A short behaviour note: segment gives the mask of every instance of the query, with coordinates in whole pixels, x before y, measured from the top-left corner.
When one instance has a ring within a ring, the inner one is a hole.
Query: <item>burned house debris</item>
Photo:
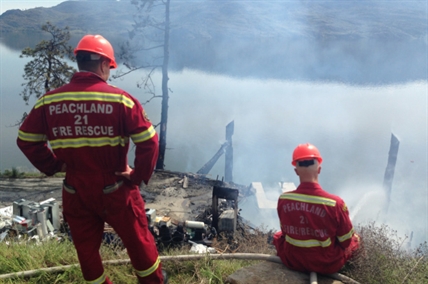
[[[148,216],[150,228],[160,248],[181,245],[187,242],[211,246],[213,239],[221,235],[227,237],[232,237],[235,233],[239,216],[238,203],[239,189],[238,189],[217,180],[212,189],[211,200],[212,198],[211,207],[208,202],[198,208],[201,212],[192,218],[189,216],[185,220],[177,218],[172,218],[169,216],[155,217],[156,222],[151,222],[156,212],[154,209],[146,209],[146,212],[150,212]]]
[[[200,245],[209,248],[214,247],[216,241],[225,240],[236,241],[236,236],[241,237],[257,227],[241,216],[242,212],[241,203],[246,203],[256,197],[251,185],[247,187],[212,179],[196,174],[165,171],[156,171],[148,185],[141,186],[141,193],[146,203],[146,216],[152,233],[160,250],[171,247]],[[25,198],[24,194],[17,191],[13,192],[20,198],[13,200],[13,196],[8,196],[13,204],[0,209],[0,241],[4,241],[8,237],[16,238],[19,234],[23,238],[42,240],[49,237],[63,238],[70,237],[67,231],[67,227],[62,218],[61,199],[60,195],[61,189],[60,182],[55,181],[49,192],[56,198],[44,194],[38,197],[49,197],[43,201],[37,202]],[[106,223],[104,238],[105,242],[121,245],[121,241],[110,226]],[[257,205],[249,210],[255,215],[260,214],[261,210]],[[35,189],[28,195],[35,200],[39,200],[34,194]],[[1,185],[2,181],[0,181],[0,194],[5,193]],[[231,249],[238,247],[237,244],[228,246]]]
[[[16,235],[26,235],[31,238],[37,236],[37,238],[42,239],[55,234],[60,231],[61,221],[61,214],[59,204],[53,197],[49,199],[41,202],[40,203],[23,199],[18,200],[13,202],[13,205],[0,209],[0,229],[1,233],[0,242],[4,239],[10,231]]]
[[[243,197],[241,192],[248,192],[246,187],[207,178],[196,174],[187,174],[164,171],[157,171],[152,180],[147,186],[141,188],[141,193],[146,202],[146,214],[150,228],[160,248],[181,245],[185,243],[195,243],[210,246],[214,238],[221,236],[233,237],[237,230],[242,229],[248,223],[240,217],[239,199]],[[21,198],[12,201],[13,204],[0,209],[0,242],[7,237],[20,235],[41,240],[45,238],[66,234],[67,227],[63,220],[62,215],[60,192],[61,188],[59,182],[54,184],[55,189],[51,189],[51,193],[57,198],[51,197],[43,201],[35,201],[24,198],[22,194],[15,193]],[[105,241],[110,242],[115,234],[113,230],[106,223],[105,232]],[[30,197],[34,197],[34,192],[38,188],[34,188]]]

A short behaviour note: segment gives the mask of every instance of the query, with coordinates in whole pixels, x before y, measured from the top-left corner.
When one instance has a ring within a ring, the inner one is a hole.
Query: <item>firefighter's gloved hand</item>
[[[124,172],[115,172],[116,175],[125,177],[126,179],[131,180],[131,176],[130,176],[133,170],[128,164],[127,167]]]

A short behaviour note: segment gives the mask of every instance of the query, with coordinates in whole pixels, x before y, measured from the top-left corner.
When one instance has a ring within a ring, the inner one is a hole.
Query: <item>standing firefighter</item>
[[[288,268],[304,272],[315,272],[325,274],[331,274],[339,271],[359,246],[359,237],[354,232],[347,207],[342,199],[323,190],[318,182],[318,176],[321,170],[322,158],[317,148],[310,144],[302,144],[297,146],[293,153],[292,165],[295,166],[295,171],[300,180],[300,184],[296,190],[284,193],[279,197],[277,209],[280,222],[281,230],[274,235],[274,244],[277,250],[277,255]]]
[[[103,235],[105,221],[111,225],[120,237],[127,250],[140,283],[163,284],[163,276],[159,257],[154,239],[149,230],[143,200],[139,191],[139,185],[143,182],[147,184],[153,172],[158,154],[158,137],[139,102],[133,97],[124,91],[106,83],[110,75],[110,69],[117,68],[112,45],[100,35],[86,35],[80,41],[74,51],[77,60],[79,71],[74,74],[70,83],[47,93],[38,100],[20,128],[17,141],[18,146],[34,166],[49,177],[58,172],[66,172],[63,188],[63,215],[69,226],[80,264],[83,276],[87,283],[112,283],[105,273],[99,251]],[[133,171],[128,165],[127,157],[130,137],[136,146]],[[46,141],[50,143],[49,149]]]

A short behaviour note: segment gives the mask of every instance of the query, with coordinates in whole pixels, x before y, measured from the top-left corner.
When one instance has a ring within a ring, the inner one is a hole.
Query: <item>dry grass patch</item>
[[[428,283],[428,247],[426,242],[419,245],[415,248],[411,249],[406,247],[408,240],[407,236],[403,238],[398,236],[397,231],[393,230],[386,225],[377,226],[374,222],[367,225],[357,227],[357,230],[360,234],[362,238],[362,247],[346,267],[341,271],[348,276],[362,283],[371,283],[375,284],[392,283]]]

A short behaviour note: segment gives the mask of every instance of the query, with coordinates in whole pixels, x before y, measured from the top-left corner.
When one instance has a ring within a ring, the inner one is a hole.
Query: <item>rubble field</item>
[[[212,240],[219,232],[232,233],[240,229],[245,231],[244,226],[238,212],[238,199],[240,192],[239,186],[219,180],[210,179],[203,175],[166,171],[155,171],[148,184],[140,186],[140,192],[145,202],[145,208],[150,228],[159,246],[161,244],[165,247],[171,245],[180,245],[184,242],[191,241],[210,245]],[[42,177],[38,178],[0,179],[0,242],[13,232],[34,237],[44,238],[61,232],[68,234],[67,224],[63,222],[62,211],[62,186],[63,178],[55,178]],[[114,239],[114,229],[105,223],[105,233]],[[241,186],[243,193],[246,189]]]
[[[207,208],[211,208],[212,202],[212,194],[213,186],[222,182],[214,179],[210,179],[204,176],[191,173],[186,173],[167,171],[161,171],[155,170],[147,186],[144,184],[139,188],[146,204],[146,209],[155,209],[158,216],[168,216],[177,221],[193,220]],[[62,196],[62,184],[63,178],[49,177],[42,177],[38,178],[22,178],[16,179],[4,178],[0,178],[0,208],[12,205],[14,201],[22,199],[38,202],[53,198],[61,204]]]

